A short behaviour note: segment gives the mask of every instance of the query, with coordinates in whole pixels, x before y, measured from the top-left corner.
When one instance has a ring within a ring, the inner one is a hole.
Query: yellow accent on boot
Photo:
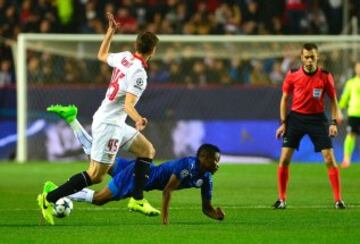
[[[41,210],[42,215],[46,222],[47,222],[52,225],[54,225],[55,224],[53,214],[53,207],[51,203],[46,200],[46,193],[42,193],[37,196],[37,201],[39,206]]]
[[[131,197],[128,203],[128,208],[130,211],[134,211],[142,213],[145,215],[150,216],[156,216],[160,215],[160,211],[151,206],[151,205],[146,199],[138,200],[137,200],[132,197]]]

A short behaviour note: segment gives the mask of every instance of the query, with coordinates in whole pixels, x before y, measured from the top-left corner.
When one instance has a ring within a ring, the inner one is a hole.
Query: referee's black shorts
[[[355,135],[360,135],[360,117],[350,116],[348,118],[348,123],[347,132],[351,132],[357,134]]]
[[[324,149],[328,149],[332,148],[332,144],[331,139],[329,136],[329,126],[328,121],[324,113],[318,114],[311,114],[311,115],[296,113],[298,112],[291,111],[288,115],[286,121],[286,129],[285,134],[283,138],[283,147],[287,147],[292,148],[299,149],[300,142],[304,135],[308,134],[313,144],[314,144],[315,152],[319,152]]]

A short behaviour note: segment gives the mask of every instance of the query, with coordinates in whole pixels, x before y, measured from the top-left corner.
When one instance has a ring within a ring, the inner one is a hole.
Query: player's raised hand
[[[216,217],[218,220],[223,220],[225,218],[225,214],[223,210],[219,207],[218,207],[215,209]]]
[[[107,11],[106,15],[108,19],[109,27],[109,29],[114,30],[116,30],[120,28],[120,23],[118,23],[115,19],[113,14],[108,12]]]
[[[136,120],[135,126],[138,131],[142,131],[146,126],[148,124],[148,120],[144,117],[142,117],[142,118],[137,121]]]
[[[284,123],[277,129],[276,134],[276,138],[279,139],[284,136],[284,135],[286,128],[286,127]]]

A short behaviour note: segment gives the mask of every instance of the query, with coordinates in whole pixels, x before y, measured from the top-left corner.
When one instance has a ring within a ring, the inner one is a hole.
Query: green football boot
[[[145,199],[139,200],[137,200],[132,197],[131,197],[128,203],[128,207],[129,211],[134,211],[142,213],[145,215],[150,216],[156,216],[160,215],[160,211],[151,206],[149,202]]]
[[[37,199],[39,207],[40,207],[42,215],[45,220],[52,225],[54,225],[53,209],[53,205],[49,202],[46,199],[46,195],[50,192],[54,190],[58,187],[57,185],[50,181],[46,181],[44,184],[43,189],[43,193],[38,195]]]
[[[56,114],[63,119],[68,123],[70,123],[75,120],[77,115],[78,109],[75,105],[71,105],[65,106],[57,104],[56,105],[52,105],[48,107],[47,106],[47,111],[50,112],[52,112]]]
[[[56,189],[58,186],[54,183],[50,181],[46,181],[44,184],[43,191],[43,193],[47,193],[46,194]]]
[[[47,222],[52,225],[54,225],[55,224],[53,215],[54,211],[52,203],[48,202],[46,199],[46,197],[47,193],[43,192],[37,196],[37,201],[39,206],[41,210],[42,216],[45,220]]]

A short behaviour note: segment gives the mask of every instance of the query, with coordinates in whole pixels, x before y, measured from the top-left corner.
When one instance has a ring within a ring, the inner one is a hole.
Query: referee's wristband
[[[337,120],[336,119],[332,119],[330,125],[334,125],[337,126]]]
[[[280,120],[279,124],[281,125],[286,123],[286,120]]]

